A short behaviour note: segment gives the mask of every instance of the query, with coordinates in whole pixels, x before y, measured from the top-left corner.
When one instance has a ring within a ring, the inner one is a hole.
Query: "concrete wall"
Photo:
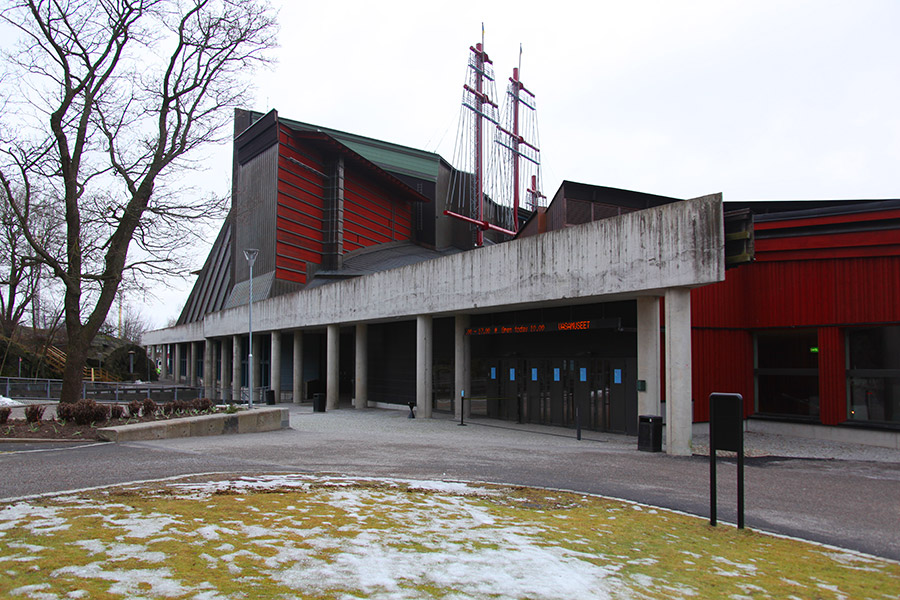
[[[567,304],[662,294],[665,288],[697,286],[724,280],[724,240],[721,196],[711,196],[658,207],[476,250],[285,295],[254,304],[254,331],[324,326],[333,323],[349,323],[411,318],[421,314],[435,315],[506,309],[517,305]],[[142,343],[147,345],[245,333],[249,326],[246,306],[207,315],[202,323],[145,333]]]

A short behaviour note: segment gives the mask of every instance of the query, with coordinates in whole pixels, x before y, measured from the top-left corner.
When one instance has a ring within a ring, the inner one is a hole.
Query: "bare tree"
[[[0,206],[0,333],[11,338],[25,316],[30,313],[32,325],[37,326],[45,317],[40,301],[41,293],[46,286],[43,276],[45,268],[40,259],[35,257],[4,191],[0,190],[4,202]],[[37,203],[31,205],[27,218],[31,225],[31,231],[45,246],[59,246],[61,240],[59,222],[49,205]]]
[[[198,148],[223,139],[230,108],[243,102],[250,83],[245,77],[256,66],[267,62],[267,51],[274,47],[275,17],[266,0],[18,0],[0,11],[0,17],[18,30],[22,39],[18,49],[5,58],[9,69],[1,92],[7,105],[0,128],[0,181],[33,255],[39,258],[64,287],[64,321],[69,345],[61,401],[75,401],[80,393],[82,371],[91,342],[105,321],[123,277],[157,277],[181,266],[172,261],[193,241],[198,221],[219,216],[225,200],[205,198],[177,189],[178,171],[192,168],[191,159]],[[66,237],[60,249],[43,244],[31,227],[27,214],[38,197],[58,198]]]

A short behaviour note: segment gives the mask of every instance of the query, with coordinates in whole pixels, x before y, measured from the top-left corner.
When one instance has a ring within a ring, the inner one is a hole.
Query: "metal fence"
[[[178,386],[169,384],[149,383],[97,382],[83,381],[82,397],[93,399],[100,402],[127,402],[151,398],[157,402],[177,400],[191,400],[203,397],[205,390],[201,387]],[[62,379],[38,379],[7,377],[1,377],[0,382],[0,394],[11,399],[46,401],[59,401],[62,389]]]

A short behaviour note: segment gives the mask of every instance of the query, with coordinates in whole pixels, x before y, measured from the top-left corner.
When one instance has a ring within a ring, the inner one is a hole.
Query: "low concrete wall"
[[[179,418],[111,427],[98,429],[98,434],[101,440],[115,442],[156,440],[174,438],[219,435],[237,433],[251,433],[272,431],[289,428],[289,413],[288,408],[259,408],[251,410],[244,410],[231,414],[216,414]]]

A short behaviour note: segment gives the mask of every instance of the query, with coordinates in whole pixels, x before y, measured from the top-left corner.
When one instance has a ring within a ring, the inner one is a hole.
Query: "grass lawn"
[[[704,520],[659,509],[574,493],[495,485],[297,475],[268,476],[191,479],[135,484],[0,505],[0,597],[36,599],[172,598],[198,600],[277,598],[440,598],[458,600],[469,598],[573,599],[578,598],[699,598],[896,599],[900,590],[900,564],[841,550],[724,526],[712,529]]]

